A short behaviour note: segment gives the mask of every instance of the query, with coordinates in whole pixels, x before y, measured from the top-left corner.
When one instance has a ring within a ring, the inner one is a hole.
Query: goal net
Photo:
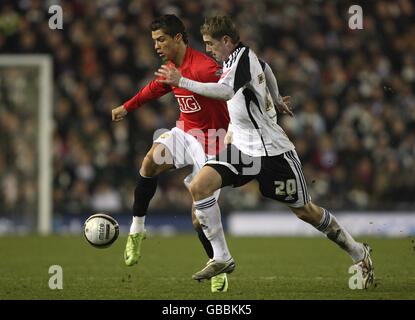
[[[49,234],[52,230],[51,214],[52,210],[51,188],[52,180],[51,144],[52,134],[52,115],[51,111],[53,87],[52,76],[52,59],[46,55],[0,55],[0,234],[13,233],[24,233],[37,231],[42,234]]]

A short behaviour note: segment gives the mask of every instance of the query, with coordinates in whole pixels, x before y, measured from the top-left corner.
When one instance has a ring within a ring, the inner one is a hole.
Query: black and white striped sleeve
[[[236,68],[235,79],[233,88],[236,93],[243,86],[251,81],[250,62],[248,52],[249,54],[249,49],[246,48],[242,54],[241,58],[240,58]]]
[[[234,61],[230,61],[227,66],[225,62],[222,76],[219,82],[227,85],[233,88],[235,94],[238,90],[251,81],[252,77],[251,76],[250,66],[249,49],[245,47],[244,49]]]

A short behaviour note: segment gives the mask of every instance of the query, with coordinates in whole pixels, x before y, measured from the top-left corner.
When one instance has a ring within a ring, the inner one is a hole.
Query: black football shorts
[[[266,197],[286,204],[292,207],[302,207],[311,200],[307,190],[306,180],[305,180],[300,161],[295,150],[288,151],[282,154],[275,156],[251,157],[243,153],[233,145],[229,145],[214,159],[207,161],[205,165],[213,168],[219,173],[222,179],[222,187],[228,186],[239,187],[255,179],[259,182],[259,186],[261,194]]]

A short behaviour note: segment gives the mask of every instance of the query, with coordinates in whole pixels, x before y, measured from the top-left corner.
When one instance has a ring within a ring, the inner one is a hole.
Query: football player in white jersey
[[[191,183],[190,188],[193,198],[197,216],[206,236],[210,240],[214,250],[214,256],[203,269],[192,276],[197,280],[208,279],[216,274],[224,272],[230,273],[234,270],[235,264],[227,246],[222,227],[219,208],[213,193],[220,188],[227,186],[238,187],[254,179],[258,180],[261,193],[266,197],[285,203],[298,218],[310,224],[323,233],[348,253],[362,274],[364,288],[370,286],[374,279],[373,265],[370,255],[371,248],[366,244],[356,242],[353,238],[329,211],[313,203],[309,195],[301,164],[293,145],[281,127],[271,119],[267,112],[271,98],[279,110],[290,112],[287,106],[275,95],[277,90],[268,70],[251,49],[240,42],[238,31],[230,18],[225,16],[218,16],[206,19],[201,31],[207,51],[217,60],[223,62],[223,73],[218,83],[201,83],[182,77],[178,69],[162,66],[156,74],[165,78],[161,82],[180,87],[211,98],[226,100],[232,125],[233,136],[232,143],[212,161],[208,161]]]

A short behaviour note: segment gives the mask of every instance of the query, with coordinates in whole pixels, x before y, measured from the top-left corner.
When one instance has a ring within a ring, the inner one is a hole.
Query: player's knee
[[[154,177],[160,174],[163,170],[162,166],[161,166],[154,161],[152,152],[150,152],[144,157],[140,170],[140,174],[145,177]]]
[[[209,185],[204,183],[199,179],[200,180],[192,181],[189,186],[189,190],[194,200],[200,200],[208,197],[212,195],[214,190],[210,190]]]
[[[312,212],[312,208],[307,204],[305,206],[298,208],[291,207],[291,209],[294,213],[299,219],[311,224],[314,224],[315,220]]]
[[[203,192],[202,191],[202,187],[201,183],[200,183],[196,181],[192,181],[189,185],[189,190],[191,194],[194,199],[199,199]]]
[[[315,226],[319,224],[321,220],[322,216],[322,211],[320,207],[311,202],[307,203],[307,204],[300,208],[291,208],[298,218],[310,224]]]
[[[154,177],[159,175],[159,174],[172,168],[174,168],[174,165],[168,162],[158,163],[158,161],[155,161],[155,153],[157,153],[158,148],[162,148],[164,147],[158,144],[153,146],[151,150],[147,153],[143,160],[140,170],[140,174],[143,176],[148,177]]]

